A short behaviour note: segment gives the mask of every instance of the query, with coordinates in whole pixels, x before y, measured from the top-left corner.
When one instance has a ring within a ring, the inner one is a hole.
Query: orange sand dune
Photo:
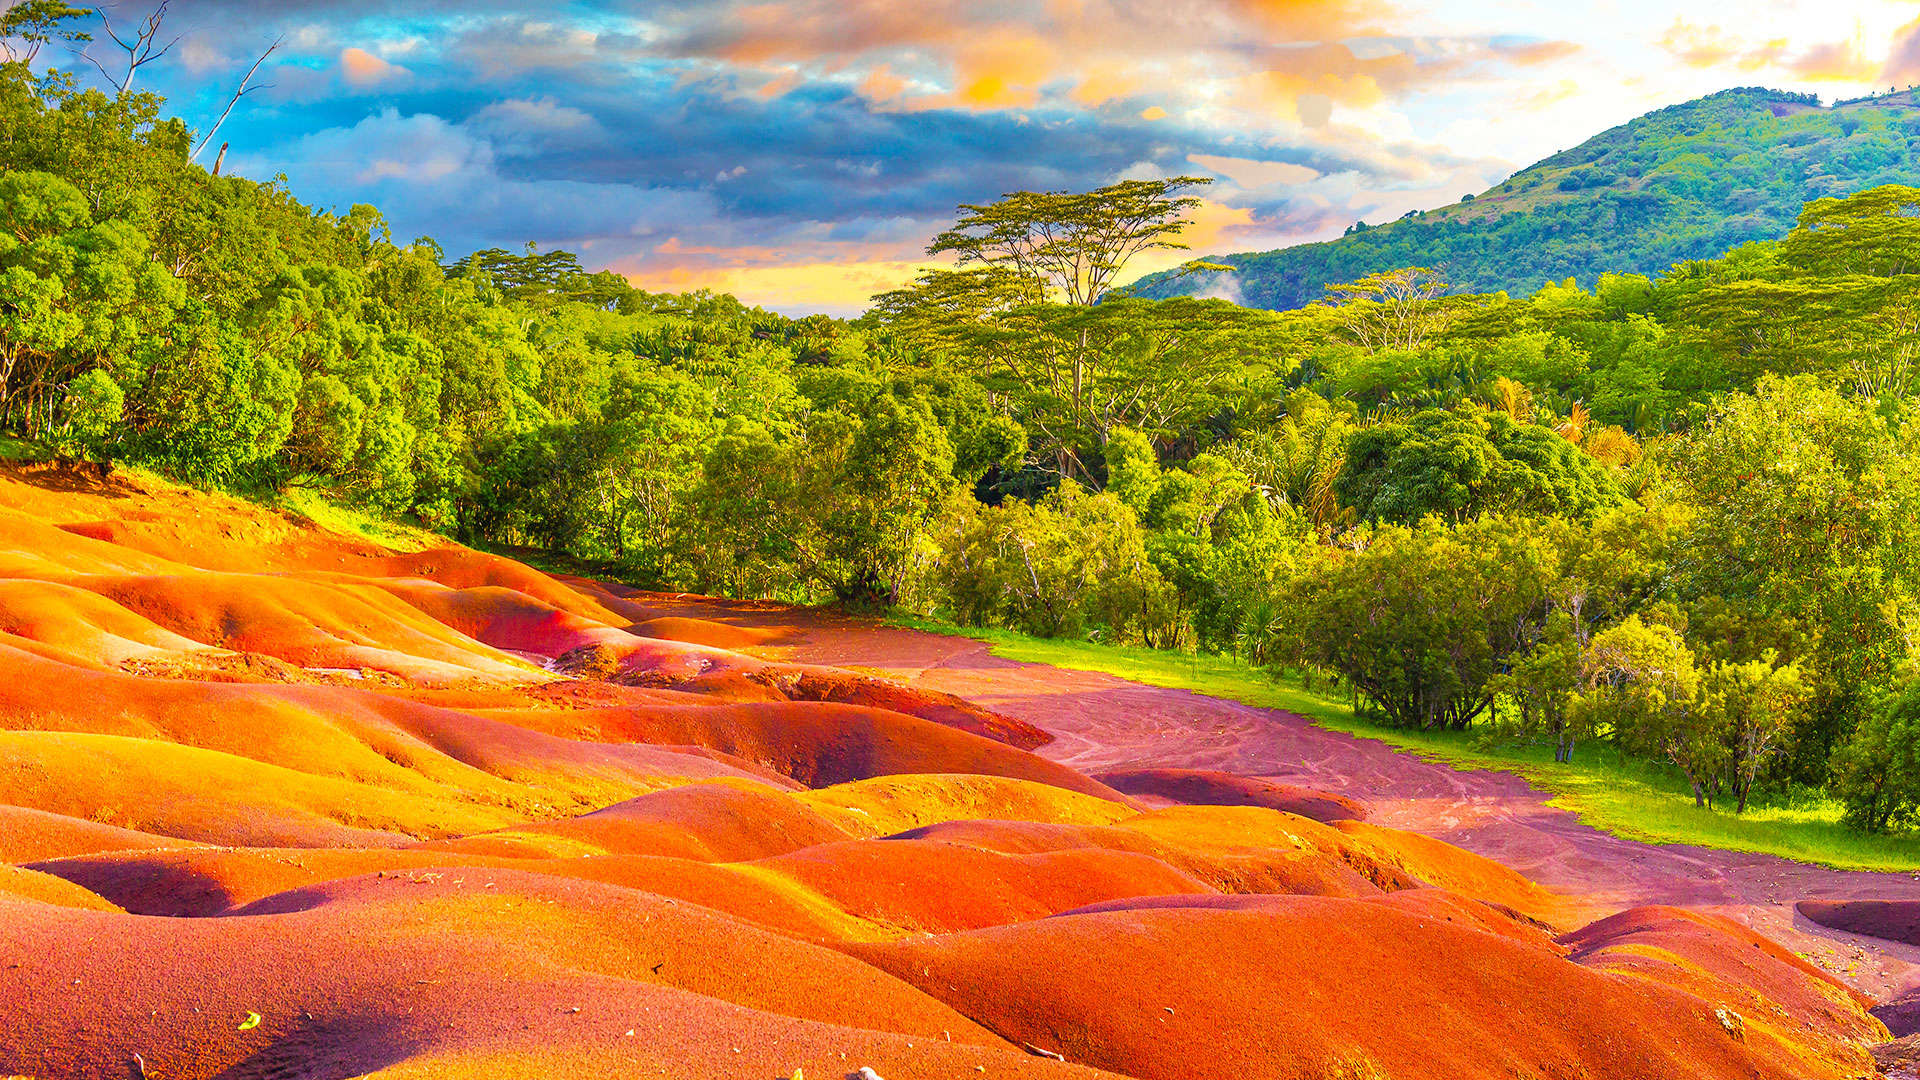
[[[0,805],[0,863],[24,864],[40,860],[119,851],[196,846],[179,840],[12,805]]]
[[[643,593],[448,545],[394,551],[232,500],[147,481],[0,471],[0,1077],[213,1080],[349,1077],[1035,1077],[1597,1080],[1677,1077],[1832,1080],[1866,1075],[1866,1046],[1888,1037],[1863,998],[1751,931],[1690,911],[1643,907],[1582,927],[1593,899],[1546,890],[1509,867],[1422,835],[1369,823],[1365,798],[1225,771],[1212,753],[1090,776],[1067,762],[1103,756],[1089,733],[1007,716],[965,697],[819,662],[865,664],[869,627],[828,613]]]
[[[1259,1076],[1306,1080],[1345,1075],[1456,1077],[1581,1076],[1687,1080],[1704,1076],[1791,1078],[1864,1075],[1872,1069],[1861,1046],[1822,1030],[1811,1046],[1752,1022],[1737,1039],[1714,1014],[1723,1002],[1663,986],[1626,980],[1566,960],[1554,950],[1374,901],[1303,897],[1243,898],[1229,908],[1203,896],[1198,907],[1163,901],[1130,909],[1125,905],[999,928],[846,949],[925,989],[1003,1036],[1063,1054],[1067,1059],[1139,1077],[1197,1080]],[[1753,962],[1770,980],[1817,997],[1825,979],[1767,956]],[[1873,1023],[1848,1016],[1849,1035],[1862,1042],[1874,1038]],[[1747,945],[1727,933],[1718,946],[1730,954]]]

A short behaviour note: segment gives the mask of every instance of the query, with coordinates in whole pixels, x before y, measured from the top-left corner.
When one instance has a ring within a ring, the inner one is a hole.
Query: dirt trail
[[[1372,805],[1372,821],[1432,836],[1496,860],[1553,889],[1589,902],[1596,915],[1635,905],[1657,903],[1708,909],[1731,917],[1796,950],[1864,992],[1883,1000],[1920,986],[1920,948],[1828,930],[1798,916],[1792,907],[1798,900],[1920,897],[1920,874],[1851,873],[1767,856],[1626,840],[1582,825],[1573,814],[1545,806],[1548,795],[1509,772],[1453,770],[1372,741],[1322,729],[1296,715],[1115,678],[998,658],[978,641],[888,627],[831,615],[690,601],[688,614],[743,624],[782,624],[798,632],[782,653],[797,660],[854,668],[953,694],[1041,727],[1057,737],[1039,753],[1089,773],[1130,766],[1213,769],[1345,794]]]

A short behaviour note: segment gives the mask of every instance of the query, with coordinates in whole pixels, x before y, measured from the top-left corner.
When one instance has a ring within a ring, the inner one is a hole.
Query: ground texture
[[[397,1077],[1096,1077],[1324,1080],[1866,1077],[1903,1052],[1868,1009],[1910,988],[1920,947],[1886,938],[1910,912],[1823,902],[1911,899],[1911,878],[1839,874],[1764,860],[1626,843],[1583,830],[1511,777],[1450,771],[1265,710],[990,657],[980,645],[818,613],[632,592],[449,546],[407,552],[307,528],[243,504],[147,482],[92,479],[55,470],[0,475],[0,1077],[296,1078]]]

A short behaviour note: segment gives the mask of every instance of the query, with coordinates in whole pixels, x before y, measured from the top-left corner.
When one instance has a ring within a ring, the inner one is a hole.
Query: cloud
[[[1225,177],[1242,189],[1255,190],[1303,184],[1321,177],[1318,170],[1292,162],[1266,161],[1201,154],[1189,154],[1187,160],[1217,175]]]
[[[869,293],[904,282],[957,205],[1017,190],[1087,189],[1123,176],[1216,175],[1191,236],[1195,254],[1329,237],[1359,217],[1376,221],[1478,189],[1590,127],[1565,125],[1566,100],[1616,95],[1635,77],[1701,70],[1670,61],[1627,72],[1563,19],[1408,0],[528,0],[247,0],[175,0],[193,62],[153,78],[192,124],[217,116],[232,80],[275,35],[289,35],[261,80],[274,88],[247,100],[222,131],[247,175],[287,173],[296,196],[324,207],[371,201],[386,210],[397,235],[435,234],[450,252],[533,241],[578,249],[589,265],[617,267],[651,289],[697,284],[738,290],[751,302],[857,311]],[[1855,62],[1845,51],[1812,46],[1774,54],[1811,72],[1842,71]],[[1461,117],[1516,115],[1510,127],[1461,128]],[[1657,80],[1632,98],[1692,96]],[[1721,59],[1734,66],[1760,45],[1735,40]]]
[[[1743,72],[1774,70],[1814,82],[1859,83],[1874,79],[1884,69],[1890,73],[1900,66],[1900,45],[1896,45],[1893,56],[1883,66],[1867,57],[1865,44],[1859,34],[1845,40],[1817,42],[1795,51],[1792,38],[1780,36],[1751,40],[1716,25],[1691,24],[1677,19],[1659,41],[1659,45],[1682,63],[1701,69],[1729,68]]]
[[[1896,36],[1895,42],[1879,76],[1879,82],[1910,85],[1920,81],[1920,18],[1900,28]]]
[[[511,98],[491,103],[467,118],[464,126],[488,139],[497,154],[510,157],[529,156],[553,151],[599,145],[607,138],[607,133],[598,120],[584,110],[561,104],[551,96],[538,98]]]
[[[261,178],[285,171],[294,190],[313,200],[317,193],[339,193],[339,202],[373,202],[384,211],[397,236],[433,234],[452,252],[503,243],[500,225],[509,222],[515,239],[574,246],[642,241],[721,216],[712,199],[704,193],[629,184],[517,178],[504,172],[490,142],[474,132],[431,115],[408,115],[388,107],[351,126],[312,132],[265,155],[253,150],[229,158],[234,173]]]
[[[350,87],[359,90],[369,90],[409,77],[412,73],[404,67],[391,63],[359,47],[348,47],[339,54],[339,65],[343,81]]]

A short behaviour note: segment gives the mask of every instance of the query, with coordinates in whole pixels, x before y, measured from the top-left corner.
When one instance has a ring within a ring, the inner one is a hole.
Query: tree
[[[1856,729],[1833,755],[1831,784],[1846,809],[1845,822],[1868,833],[1882,833],[1910,822],[1920,813],[1920,683],[1910,682],[1896,691],[1874,697]]]
[[[1755,781],[1767,760],[1782,751],[1782,743],[1790,737],[1798,712],[1808,695],[1798,667],[1791,664],[1776,666],[1770,654],[1746,664],[1722,663],[1709,667],[1702,678],[1700,707],[1709,714],[1708,725],[1722,731],[1729,743],[1731,785],[1737,800],[1736,813],[1744,813]]]
[[[1163,179],[1123,181],[1084,193],[1024,191],[1008,194],[994,204],[962,204],[955,227],[936,236],[927,254],[955,253],[962,268],[972,264],[1008,268],[1032,284],[1042,297],[1059,296],[1072,305],[1098,305],[1132,257],[1149,250],[1186,248],[1178,239],[1190,221],[1189,212],[1201,203],[1197,197],[1174,194],[1182,189],[1212,183],[1211,178],[1184,176]]]
[[[59,0],[21,0],[0,13],[0,55],[8,63],[31,64],[45,46],[56,41],[71,45],[83,44],[90,40],[90,35],[68,27],[69,22],[94,14],[93,9],[74,7]]]
[[[890,605],[898,599],[915,548],[927,524],[955,491],[953,450],[945,432],[924,399],[895,395],[889,388],[857,403],[857,408],[826,408],[801,416],[784,438],[763,425],[739,420],[729,425],[708,454],[697,499],[707,527],[701,547],[720,550],[726,557],[707,561],[733,577],[722,581],[738,589],[743,573],[764,583],[790,573],[801,583],[825,588],[836,599],[866,605]]]
[[[1327,303],[1337,307],[1345,332],[1355,343],[1370,351],[1416,351],[1446,325],[1452,313],[1437,301],[1448,291],[1448,283],[1439,271],[1425,267],[1408,267],[1369,275],[1353,282],[1327,286]]]
[[[1350,438],[1358,425],[1353,416],[1312,391],[1299,391],[1287,398],[1285,414],[1277,423],[1249,430],[1219,449],[1222,456],[1244,473],[1275,507],[1297,508],[1317,527],[1328,528],[1345,523],[1352,515],[1338,498],[1336,480],[1343,470]]]
[[[0,173],[0,423],[13,424],[31,437],[42,436],[63,422],[59,413],[68,382],[94,367],[134,354],[172,323],[184,298],[178,281],[149,259],[150,243],[145,234],[119,220],[95,224],[80,190],[56,176],[34,171]]]
[[[1625,497],[1606,469],[1555,432],[1535,424],[1515,422],[1505,415],[1458,407],[1452,411],[1423,410],[1407,420],[1359,430],[1350,439],[1342,468],[1333,485],[1342,503],[1367,520],[1409,523],[1433,513],[1458,522],[1489,513],[1559,514],[1577,520],[1591,520],[1598,512],[1621,503]]]
[[[1193,427],[1249,393],[1249,385],[1269,377],[1275,353],[1288,332],[1281,317],[1216,300],[1110,300],[1093,307],[1047,304],[1004,307],[997,301],[961,302],[946,290],[954,281],[942,277],[929,284],[931,311],[919,309],[910,298],[886,297],[889,325],[945,359],[945,366],[1008,398],[1039,460],[1057,474],[1091,485],[1099,482],[1095,467],[1114,428],[1130,427],[1157,438]],[[983,287],[1006,289],[1010,278],[977,274],[973,280]],[[974,312],[965,318],[947,322],[941,312]]]
[[[1574,703],[1575,712],[1595,724],[1608,719],[1624,746],[1665,758],[1683,772],[1700,807],[1708,806],[1709,785],[1730,756],[1717,711],[1700,707],[1700,675],[1692,654],[1677,631],[1661,623],[1644,623],[1637,614],[1595,635],[1581,660],[1581,674],[1585,688]]]
[[[1886,682],[1907,653],[1920,583],[1920,555],[1909,541],[1920,527],[1920,433],[1903,410],[1888,410],[1809,377],[1768,378],[1751,394],[1727,395],[1712,412],[1709,421],[1672,446],[1664,458],[1682,497],[1697,509],[1679,539],[1678,563],[1687,572],[1680,584],[1687,595],[1709,597],[1739,613],[1744,625],[1768,630],[1744,661],[1768,646],[1799,657],[1813,694],[1787,763],[1805,783],[1824,779],[1827,759],[1861,713],[1860,688]]]
[[[1167,589],[1147,557],[1145,537],[1132,510],[1110,492],[1092,493],[1069,480],[1033,503],[1011,498],[996,507],[969,507],[944,522],[938,557],[944,604],[966,625],[1006,625],[1041,637],[1074,637],[1095,629],[1110,641],[1131,641],[1143,628],[1158,625]]]
[[[1493,684],[1497,692],[1510,696],[1519,709],[1519,716],[1512,729],[1522,736],[1544,735],[1554,743],[1556,762],[1569,763],[1578,740],[1593,733],[1595,717],[1590,710],[1570,708],[1580,684],[1582,651],[1571,614],[1564,610],[1551,611],[1537,643],[1509,660],[1509,670],[1496,678]]]
[[[1511,657],[1532,641],[1549,613],[1550,587],[1564,558],[1560,537],[1521,518],[1487,518],[1457,526],[1430,517],[1413,526],[1381,525],[1358,551],[1331,556],[1317,572],[1302,573],[1287,595],[1286,633],[1296,660],[1343,675],[1376,706],[1389,724],[1402,727],[1463,729],[1488,709],[1497,691],[1494,679]]]
[[[168,0],[162,0],[147,16],[137,22],[126,37],[114,28],[111,17],[104,8],[98,13],[108,38],[126,54],[126,65],[123,73],[117,76],[100,61],[89,54],[88,59],[114,87],[116,94],[126,94],[131,90],[139,69],[163,58],[180,40],[179,35],[160,45],[161,30],[168,8]]]
[[[1173,433],[1221,409],[1229,382],[1269,368],[1280,320],[1220,301],[1144,301],[1119,297],[1112,287],[1130,260],[1145,250],[1183,248],[1178,239],[1199,199],[1175,193],[1207,179],[1181,177],[1155,181],[1127,181],[1082,193],[1013,193],[990,205],[963,205],[956,227],[935,237],[928,254],[956,253],[960,269],[925,272],[911,286],[876,296],[872,320],[1011,399],[1040,463],[1058,475],[1096,485],[1096,465],[1114,426],[1130,426],[1156,437]]]

